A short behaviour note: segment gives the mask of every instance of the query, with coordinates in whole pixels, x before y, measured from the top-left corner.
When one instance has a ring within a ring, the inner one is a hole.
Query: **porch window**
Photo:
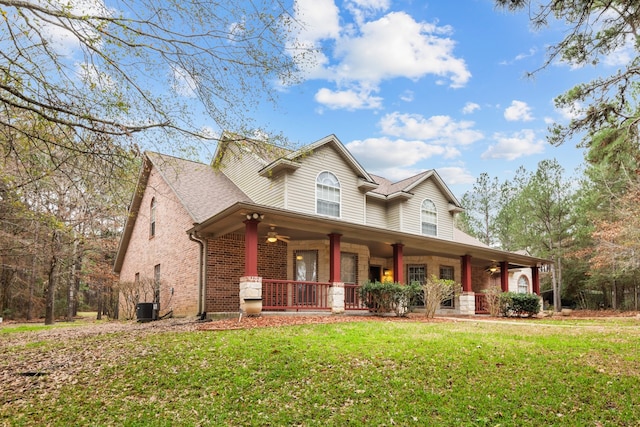
[[[318,256],[317,251],[295,251],[295,270],[294,274],[296,281],[305,282],[317,282],[317,260]],[[295,301],[299,304],[315,304],[316,298],[316,287],[305,283],[295,284]]]
[[[156,228],[156,210],[157,204],[155,196],[151,201],[150,210],[150,217],[149,215],[150,221],[150,237],[154,237],[155,236]]]
[[[443,280],[454,280],[454,268],[450,266],[440,266],[439,278]],[[455,302],[454,294],[452,293],[448,298],[441,302],[441,308],[454,308]]]
[[[341,253],[341,281],[346,284],[357,284],[357,254],[351,253]],[[351,287],[349,288],[345,288],[345,303],[354,304],[357,302],[356,293],[357,292],[356,288]]]
[[[336,176],[329,172],[326,171],[319,174],[316,181],[316,210],[317,214],[325,215],[335,217],[340,217],[340,184]]]
[[[426,282],[427,274],[427,270],[426,265],[407,265],[407,279],[409,284],[414,282],[418,282],[421,286]],[[415,306],[424,306],[424,296],[421,291],[417,296],[415,296],[413,301],[411,301],[410,305]]]
[[[528,278],[524,275],[521,275],[519,278],[517,283],[518,287],[518,293],[524,293],[524,294],[528,293],[529,287],[529,282]]]
[[[423,235],[437,236],[437,211],[434,201],[427,199],[423,201],[421,209],[421,231]]]

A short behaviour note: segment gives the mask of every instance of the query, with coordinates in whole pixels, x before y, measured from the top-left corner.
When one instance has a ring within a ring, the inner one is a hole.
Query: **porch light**
[[[489,270],[491,273],[495,273],[499,269],[495,264],[491,266],[490,266]]]
[[[384,273],[383,273],[385,277],[387,277],[391,276],[391,270],[389,269],[384,269]]]
[[[277,242],[278,238],[274,236],[270,236],[266,238],[269,243],[273,243]]]
[[[247,221],[248,220],[255,219],[253,220],[262,219],[260,220],[264,219],[264,215],[256,212],[252,213],[250,213],[246,214]]]

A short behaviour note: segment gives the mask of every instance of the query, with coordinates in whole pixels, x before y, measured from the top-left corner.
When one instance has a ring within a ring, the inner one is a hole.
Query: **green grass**
[[[402,425],[431,426],[639,426],[640,414],[640,322],[588,322],[576,325],[524,322],[518,325],[477,322],[439,323],[387,322],[361,322],[246,330],[155,334],[129,340],[118,334],[91,337],[66,349],[73,364],[75,354],[88,348],[100,348],[82,370],[58,379],[56,374],[32,378],[31,391],[0,406],[0,425],[150,425],[165,426],[226,425],[381,426]],[[18,345],[8,350],[14,354],[28,351],[28,346]],[[62,351],[56,343],[50,343],[50,352]],[[48,348],[36,350],[45,357]]]

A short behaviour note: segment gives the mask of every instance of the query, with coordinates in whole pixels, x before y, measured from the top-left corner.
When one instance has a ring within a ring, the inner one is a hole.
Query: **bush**
[[[361,298],[372,313],[388,313],[395,312],[397,316],[406,316],[408,312],[409,303],[414,296],[420,292],[420,285],[417,283],[406,285],[396,282],[383,282],[376,281],[372,282],[366,282],[360,289]]]
[[[502,314],[506,317],[520,317],[525,316],[530,317],[538,314],[540,310],[540,304],[539,297],[534,294],[525,294],[509,292],[501,294],[500,298],[500,302]]]
[[[422,287],[424,293],[425,313],[428,318],[432,318],[435,316],[436,310],[440,307],[441,303],[450,298],[453,298],[460,293],[461,286],[453,280],[440,279],[433,274]]]
[[[490,316],[497,317],[502,314],[503,310],[501,299],[502,292],[500,286],[496,285],[492,285],[485,289],[480,292],[485,294],[486,307],[489,312]]]

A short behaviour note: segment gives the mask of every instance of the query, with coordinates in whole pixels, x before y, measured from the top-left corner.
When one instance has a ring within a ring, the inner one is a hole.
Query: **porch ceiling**
[[[368,246],[372,257],[392,258],[393,254],[392,244],[399,243],[404,245],[403,252],[404,256],[425,255],[434,255],[458,258],[464,255],[470,255],[473,265],[485,267],[494,262],[506,261],[513,266],[533,266],[551,263],[548,260],[477,246],[431,237],[400,232],[327,218],[248,203],[238,203],[200,224],[195,224],[189,232],[194,231],[206,236],[219,236],[233,232],[244,232],[244,222],[247,214],[256,212],[265,215],[258,226],[259,237],[266,239],[267,233],[273,225],[278,234],[287,236],[292,240],[307,240],[328,239],[327,235],[333,233],[342,234],[341,242],[358,244]]]

